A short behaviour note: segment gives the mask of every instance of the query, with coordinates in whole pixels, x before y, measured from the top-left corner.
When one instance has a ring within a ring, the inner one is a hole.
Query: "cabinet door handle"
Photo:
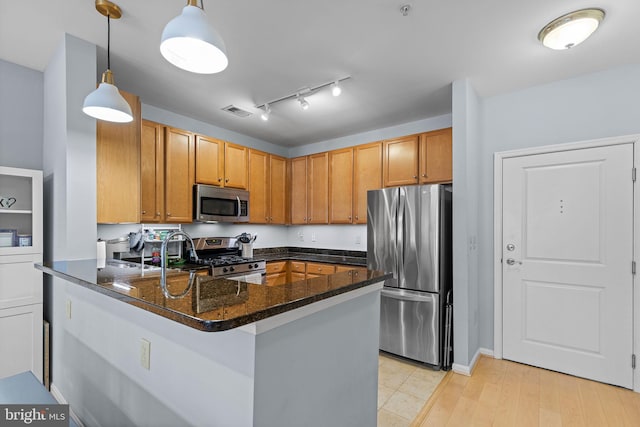
[[[413,176],[414,180],[415,179],[419,178],[417,176]]]
[[[169,213],[165,214],[169,217],[170,215],[171,217],[171,213],[167,212]]]
[[[160,212],[156,212],[156,216],[160,217],[158,216],[160,216]]]
[[[222,180],[223,179],[219,177],[218,180],[218,182],[221,182]]]
[[[426,178],[428,176],[426,174],[422,174],[422,177]]]
[[[348,219],[351,220],[352,218],[351,214],[350,216],[349,214]]]
[[[355,218],[357,221],[359,219],[358,215],[356,215]]]
[[[271,221],[273,221],[273,218],[271,217],[268,219]]]
[[[146,214],[146,210],[142,210],[141,214],[142,212],[142,214]]]
[[[225,180],[225,183],[228,183],[229,181],[229,180],[227,177]]]

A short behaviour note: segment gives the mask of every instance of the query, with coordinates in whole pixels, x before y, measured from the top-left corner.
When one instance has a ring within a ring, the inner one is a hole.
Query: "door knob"
[[[509,258],[511,259],[507,259],[506,262],[509,265],[513,265],[517,263],[518,264],[522,264],[522,262],[521,261],[517,261],[513,259]]]

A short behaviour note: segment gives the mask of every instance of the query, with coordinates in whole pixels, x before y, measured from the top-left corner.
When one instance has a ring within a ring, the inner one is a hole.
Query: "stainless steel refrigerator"
[[[368,191],[367,207],[367,264],[369,269],[393,272],[393,278],[386,281],[381,296],[380,346],[381,350],[442,368],[445,354],[444,347],[445,302],[452,287],[452,189],[450,184],[397,187]]]

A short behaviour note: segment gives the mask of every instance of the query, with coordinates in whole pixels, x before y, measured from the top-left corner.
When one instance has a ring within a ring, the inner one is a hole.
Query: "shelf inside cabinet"
[[[33,213],[32,210],[18,210],[4,209],[0,209],[0,214],[31,214]]]

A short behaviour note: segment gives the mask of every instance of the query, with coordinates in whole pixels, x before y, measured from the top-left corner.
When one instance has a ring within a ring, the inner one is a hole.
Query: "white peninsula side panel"
[[[380,292],[382,282],[324,300],[241,327],[221,332],[203,332],[59,278],[54,278],[54,285],[59,290],[53,303],[55,311],[64,312],[67,301],[73,306],[71,319],[60,316],[64,332],[59,338],[64,376],[53,380],[52,391],[64,397],[78,417],[89,425],[177,425],[246,427],[300,425],[301,420],[309,427],[376,425],[377,413],[378,347]],[[150,364],[147,370],[140,361],[143,340],[150,343]]]

